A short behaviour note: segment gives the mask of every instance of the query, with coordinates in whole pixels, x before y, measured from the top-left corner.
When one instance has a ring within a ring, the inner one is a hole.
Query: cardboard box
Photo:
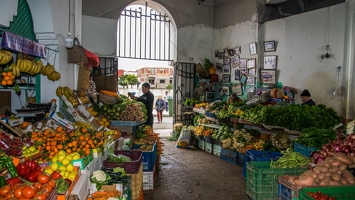
[[[3,132],[8,133],[14,135],[12,136],[20,137],[24,134],[22,133],[24,132],[17,130],[4,122],[1,119],[0,122],[0,128]]]
[[[24,117],[19,117],[21,118],[9,118],[8,120],[8,124],[11,126],[17,126],[21,125],[24,121]]]
[[[58,115],[56,112],[52,117],[52,119],[59,123],[61,125],[70,130],[73,130],[75,128],[73,123],[67,120],[62,118],[59,116]]]

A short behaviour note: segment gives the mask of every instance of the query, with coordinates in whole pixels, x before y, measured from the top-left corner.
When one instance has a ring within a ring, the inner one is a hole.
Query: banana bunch
[[[83,121],[75,121],[75,126],[81,128],[92,129],[90,130],[94,129],[91,124]],[[82,133],[78,134],[81,135],[81,134]],[[79,131],[80,133],[80,128]]]
[[[92,108],[94,107],[90,107],[85,109],[90,113],[91,116],[97,116],[98,114],[99,113]]]
[[[41,61],[31,61],[27,59],[18,59],[17,62],[17,64],[14,71],[16,71],[16,77],[20,76],[20,73],[18,72],[28,73],[32,75],[38,74],[41,72],[43,65]]]
[[[17,64],[13,63],[9,66],[10,71],[11,69],[12,71],[12,75],[13,73],[14,77],[19,77],[21,72],[20,73],[20,69]]]
[[[86,104],[90,103],[90,100],[88,96],[83,96],[79,97],[79,98],[82,104]]]
[[[4,50],[0,50],[0,65],[2,65],[6,64],[12,60],[12,53],[10,51]]]
[[[61,78],[61,74],[59,72],[55,71],[55,70],[54,66],[48,63],[46,64],[48,65],[43,66],[41,72],[41,74],[47,76],[48,79],[52,81],[56,81],[60,79]]]
[[[78,100],[73,91],[68,87],[67,86],[63,87],[59,86],[56,90],[56,94],[58,97],[62,97],[63,94],[74,107],[78,106],[79,104]]]

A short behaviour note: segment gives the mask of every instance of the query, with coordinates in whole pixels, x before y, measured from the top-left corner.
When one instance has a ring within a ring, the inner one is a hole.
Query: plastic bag
[[[191,132],[189,128],[185,126],[184,126],[181,131],[180,135],[177,141],[176,147],[179,148],[189,148],[189,145],[191,136]]]

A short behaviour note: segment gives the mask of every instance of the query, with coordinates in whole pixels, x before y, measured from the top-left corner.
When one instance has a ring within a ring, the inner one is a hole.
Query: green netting
[[[24,37],[33,41],[37,40],[36,39],[36,36],[34,32],[32,15],[30,9],[26,0],[19,0],[18,3],[17,16],[14,16],[9,28],[0,28],[0,34],[1,36],[4,31],[8,31],[13,33]]]

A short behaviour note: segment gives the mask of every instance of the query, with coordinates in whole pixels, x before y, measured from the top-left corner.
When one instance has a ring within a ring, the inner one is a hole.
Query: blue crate
[[[237,161],[239,153],[240,152],[230,150],[228,149],[222,148],[221,150],[220,157],[229,157],[234,159],[234,157]]]
[[[213,155],[215,155],[219,157],[220,157],[221,154],[221,150],[222,148],[220,144],[213,144]]]
[[[293,185],[287,181],[291,177],[289,176],[280,176],[278,182],[279,182],[278,187],[278,196],[279,200],[298,200],[299,198],[298,190],[302,188],[302,187],[294,185]]]
[[[227,156],[220,156],[220,159],[231,163],[236,165],[237,163],[238,158],[234,158]]]
[[[156,142],[153,146],[153,147],[152,151],[142,151],[142,157],[143,171],[152,171],[154,170],[154,166],[156,159],[157,155],[157,151]],[[133,149],[139,149],[140,145],[135,144],[134,146],[133,144]]]
[[[310,154],[318,149],[313,147],[308,147],[303,145],[296,142],[294,142],[294,152],[297,152],[307,157],[310,157]]]
[[[246,151],[245,157],[243,161],[243,166],[242,175],[244,179],[246,176],[246,163],[250,161],[269,161],[279,159],[277,158],[281,156],[281,154],[280,152],[264,151],[252,150],[250,150]]]
[[[240,165],[244,164],[245,158],[245,154],[239,153],[238,156],[238,164],[242,164]]]

